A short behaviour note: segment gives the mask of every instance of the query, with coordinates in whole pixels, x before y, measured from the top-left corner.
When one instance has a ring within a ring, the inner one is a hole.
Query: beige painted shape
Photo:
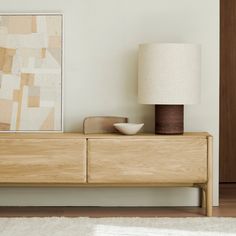
[[[54,15],[56,16],[46,16],[47,32],[48,35],[53,36],[51,35],[56,35],[61,36],[62,32],[61,33],[62,27],[62,16],[58,15]]]
[[[20,120],[20,124],[19,129],[22,130],[31,130],[33,131],[40,130],[41,125],[48,115],[48,114],[51,109],[52,108],[38,107],[28,107],[28,101],[29,91],[29,87],[27,86],[23,86],[22,94],[21,113]]]
[[[0,70],[4,69],[3,68],[5,57],[5,48],[1,47],[0,48]]]
[[[8,48],[6,48],[6,55],[10,56],[14,56],[16,53],[16,49]]]
[[[40,87],[38,86],[30,86],[29,89],[29,94],[28,92],[29,96],[40,96]]]
[[[8,74],[10,73],[12,68],[13,56],[15,55],[16,51],[16,49],[12,49],[2,48],[1,46],[0,51],[0,71],[1,69],[4,73]]]
[[[37,27],[36,16],[32,16],[32,33],[36,33],[37,31]]]
[[[13,101],[18,102],[20,101],[20,90],[16,89],[18,90],[14,89],[16,90],[13,90]]]
[[[28,99],[28,107],[39,107],[40,105],[40,97],[38,96],[29,96]]]
[[[24,85],[33,86],[34,84],[34,74],[30,73],[21,73],[21,85],[24,86]]]
[[[34,82],[34,74],[28,73],[21,73],[21,81],[19,97],[19,101],[17,113],[16,118],[16,130],[21,130],[22,121],[24,118],[23,108],[27,107],[28,93],[28,86],[33,86]],[[25,88],[26,86],[27,88]]]
[[[54,128],[54,109],[53,109],[49,112],[48,116],[43,123],[40,128],[40,130],[45,131],[53,130]]]
[[[42,48],[38,49],[39,48],[19,48],[18,47],[17,52],[21,57],[28,58],[30,57],[41,58],[42,54],[41,56],[42,52]]]
[[[1,16],[1,26],[7,27],[8,25],[10,16]]]
[[[42,48],[41,51],[41,58],[45,58],[46,56],[46,48]]]
[[[21,114],[22,106],[23,90],[23,85],[20,86],[19,94],[19,98],[17,110],[16,117],[16,130],[20,130]]]
[[[5,55],[4,62],[4,66],[3,64],[2,70],[4,73],[9,74],[11,73],[12,64],[13,60],[13,57],[11,56]]]
[[[8,22],[8,30],[9,34],[30,34],[32,33],[33,25],[33,16],[10,16]]]
[[[44,61],[41,66],[45,68],[32,68],[34,69],[26,68],[22,68],[21,72],[23,73],[40,74],[44,74],[45,76],[49,74],[52,75],[56,75],[60,76],[61,74],[61,69],[58,65],[58,64],[54,58],[52,57],[53,58],[54,68],[49,66],[52,66],[50,65],[45,65],[48,67],[45,67]]]
[[[60,66],[61,64],[61,49],[59,48],[49,48],[47,49],[54,58],[58,63]]]
[[[60,50],[61,46],[61,36],[50,36],[48,40],[49,40],[49,43],[48,48],[59,48]]]
[[[10,124],[11,121],[12,111],[13,102],[11,100],[1,99],[0,100],[0,121],[1,123],[5,123]]]
[[[43,71],[44,69],[44,72],[43,73],[48,74],[57,74],[55,73],[61,74],[61,64],[59,64],[57,60],[56,60],[52,54],[47,52],[45,57],[42,63],[41,69],[35,69],[35,74],[36,72],[40,72],[39,70]],[[41,73],[42,75],[42,71]]]
[[[0,46],[4,48],[6,47],[8,38],[8,32],[6,27],[0,27]]]
[[[10,130],[10,124],[8,123],[1,123],[0,121],[0,131],[6,131]]]

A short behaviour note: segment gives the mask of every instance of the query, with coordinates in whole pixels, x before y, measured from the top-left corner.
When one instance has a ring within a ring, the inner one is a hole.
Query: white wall
[[[214,204],[218,203],[218,113],[219,53],[219,0],[49,0],[0,0],[1,12],[63,12],[65,17],[65,131],[81,131],[83,117],[94,115],[121,115],[128,116],[132,122],[144,122],[146,131],[154,131],[154,111],[153,106],[137,104],[137,48],[139,43],[148,42],[192,42],[202,44],[202,103],[198,105],[186,106],[185,111],[185,130],[190,131],[208,131],[214,135]],[[188,189],[174,189],[138,188],[115,189],[59,188],[0,188],[0,205],[194,205],[198,204],[198,194],[196,190]]]

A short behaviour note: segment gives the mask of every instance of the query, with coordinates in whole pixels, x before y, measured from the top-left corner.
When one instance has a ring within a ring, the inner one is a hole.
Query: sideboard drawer
[[[75,183],[86,183],[86,139],[0,139],[0,183],[33,183],[41,184]]]
[[[160,183],[203,183],[207,181],[207,139],[200,137],[188,138],[184,137],[172,138],[168,138],[147,139],[149,140],[132,138],[122,139],[88,139],[88,182],[91,183]]]

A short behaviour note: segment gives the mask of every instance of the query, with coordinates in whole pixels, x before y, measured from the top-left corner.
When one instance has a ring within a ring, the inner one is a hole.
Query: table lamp
[[[138,99],[140,104],[155,104],[155,134],[183,134],[184,130],[184,104],[194,104],[199,102],[200,98],[201,57],[200,45],[194,44],[172,43],[153,43],[149,44],[140,44],[139,49],[138,84]]]

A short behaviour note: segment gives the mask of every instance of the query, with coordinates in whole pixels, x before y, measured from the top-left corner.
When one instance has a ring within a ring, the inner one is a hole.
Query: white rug
[[[229,236],[236,235],[236,218],[206,218],[208,217],[201,218],[195,217],[197,218],[63,218],[52,217],[48,218],[0,218],[0,236]]]

